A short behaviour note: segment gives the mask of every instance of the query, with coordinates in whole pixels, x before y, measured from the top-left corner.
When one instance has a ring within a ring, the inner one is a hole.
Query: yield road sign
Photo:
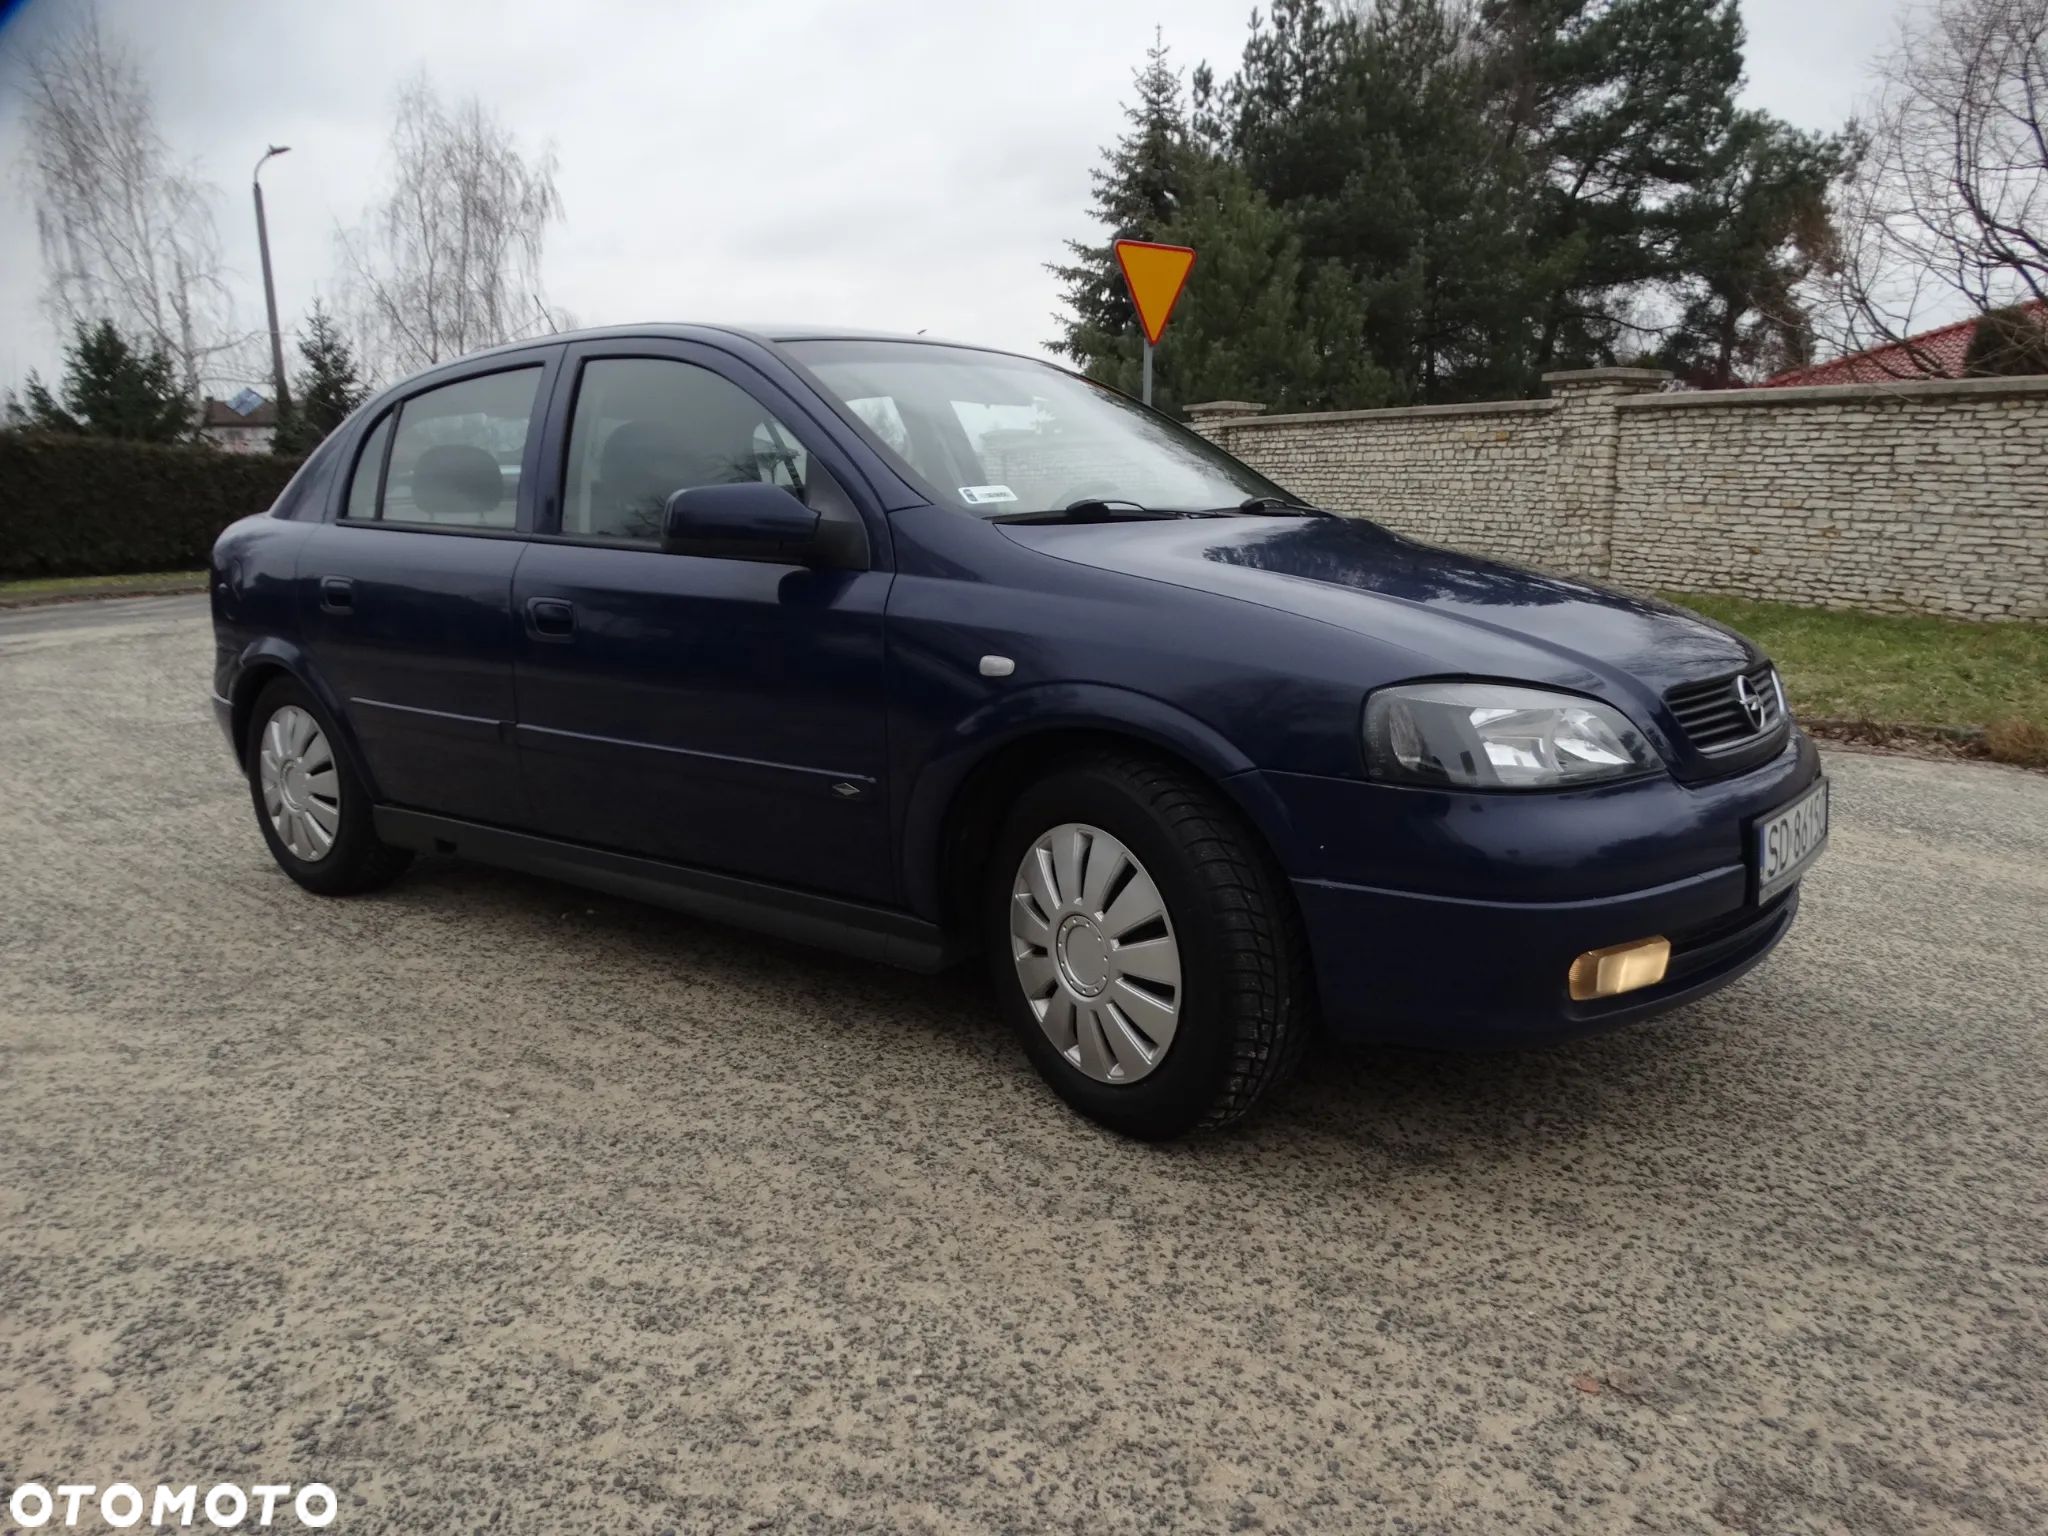
[[[1192,248],[1133,240],[1118,240],[1113,246],[1148,344],[1157,345],[1185,284],[1197,254]]]

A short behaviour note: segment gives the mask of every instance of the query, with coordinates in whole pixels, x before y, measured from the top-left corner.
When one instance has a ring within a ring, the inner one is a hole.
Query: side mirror
[[[672,493],[665,503],[661,547],[663,552],[788,564],[810,564],[817,552],[820,516],[785,488],[760,481],[686,488]]]

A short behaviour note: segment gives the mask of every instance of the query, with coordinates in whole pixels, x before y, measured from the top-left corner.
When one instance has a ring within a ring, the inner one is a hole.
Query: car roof
[[[1065,373],[1073,370],[1044,358],[990,346],[918,334],[905,334],[835,325],[789,323],[745,325],[722,323],[647,322],[554,332],[503,343],[444,360],[398,378],[377,391],[365,406],[380,409],[390,400],[438,386],[445,376],[469,374],[478,361],[495,358],[516,359],[559,344],[593,341],[661,339],[711,344],[738,341],[772,354],[786,343],[809,341],[877,341],[973,351],[1017,359]]]
[[[467,354],[463,360],[559,343],[656,337],[678,340],[702,340],[712,335],[743,338],[765,346],[801,341],[828,340],[882,341],[961,348],[1045,361],[998,347],[954,339],[829,324],[783,323],[670,322],[639,323],[580,329],[527,338]]]

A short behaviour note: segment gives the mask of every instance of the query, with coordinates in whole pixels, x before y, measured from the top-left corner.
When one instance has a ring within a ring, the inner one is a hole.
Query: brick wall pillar
[[[1600,578],[1610,577],[1614,566],[1614,538],[1619,428],[1615,405],[1622,398],[1663,389],[1672,375],[1657,369],[1607,367],[1546,373],[1541,378],[1560,407],[1556,417],[1557,437],[1552,470],[1558,488],[1560,515],[1551,564],[1560,569]]]
[[[1234,400],[1219,400],[1188,405],[1186,409],[1189,426],[1196,432],[1227,448],[1229,444],[1228,425],[1234,421],[1257,417],[1266,409],[1262,403]]]

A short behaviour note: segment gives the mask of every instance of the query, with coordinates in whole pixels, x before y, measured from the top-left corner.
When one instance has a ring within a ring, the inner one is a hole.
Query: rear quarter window
[[[340,442],[343,434],[337,432],[329,435],[304,462],[272,505],[271,515],[286,520],[316,520],[323,511],[342,456]]]

